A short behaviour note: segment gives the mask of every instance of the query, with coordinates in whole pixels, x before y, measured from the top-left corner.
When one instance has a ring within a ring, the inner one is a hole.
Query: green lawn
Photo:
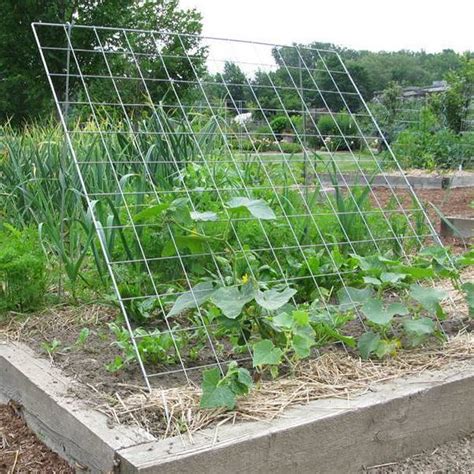
[[[331,169],[332,160],[334,160],[339,171],[344,172],[355,172],[361,170],[365,172],[376,172],[384,168],[381,158],[375,157],[368,152],[358,151],[352,152],[333,152],[335,153],[323,152],[311,153],[307,156],[308,160],[313,160],[314,164],[308,163],[310,172],[315,165],[319,173]],[[259,158],[268,162],[277,164],[280,162],[293,162],[296,167],[303,167],[304,161],[304,153],[289,154],[285,154],[277,152],[266,152],[261,154],[249,153],[234,153],[234,157],[238,160],[244,160],[253,157],[257,162]],[[377,164],[380,163],[380,168]]]

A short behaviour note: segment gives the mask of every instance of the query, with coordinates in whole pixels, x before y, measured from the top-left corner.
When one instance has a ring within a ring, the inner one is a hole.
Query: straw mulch
[[[234,411],[199,409],[200,388],[188,386],[162,390],[155,389],[151,392],[136,392],[126,397],[117,395],[117,403],[102,405],[101,410],[106,412],[118,422],[138,425],[158,437],[162,438],[185,433],[189,435],[210,425],[249,420],[270,420],[281,415],[288,407],[318,399],[334,397],[347,399],[361,394],[374,384],[413,374],[440,369],[449,364],[467,361],[474,356],[473,335],[465,333],[453,337],[443,345],[429,348],[425,347],[401,352],[397,357],[382,361],[361,360],[340,350],[325,353],[318,358],[300,363],[295,369],[293,375],[270,381],[261,382],[255,386],[248,397],[240,398]]]

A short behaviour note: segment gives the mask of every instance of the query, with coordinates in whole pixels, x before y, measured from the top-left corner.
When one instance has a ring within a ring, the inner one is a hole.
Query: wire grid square
[[[349,271],[339,264],[340,251],[363,255],[391,251],[405,257],[429,240],[440,243],[436,233],[411,186],[405,178],[410,200],[399,196],[386,177],[384,161],[374,151],[374,142],[382,142],[391,155],[392,167],[402,172],[390,148],[349,72],[337,52],[298,46],[285,46],[192,36],[178,33],[89,26],[36,23],[33,28],[72,156],[80,178],[84,199],[92,217],[116,294],[148,389],[152,377],[179,371],[189,380],[189,371],[217,364],[222,370],[233,357],[221,340],[212,318],[199,307],[207,290],[196,285],[206,279],[223,286],[238,286],[244,278],[253,278],[270,287],[290,287],[298,290],[292,301],[300,303],[302,294],[326,304],[330,285],[346,288]],[[150,334],[137,331],[135,312],[152,313],[157,332],[170,335],[170,365],[146,367],[135,341]],[[234,198],[267,202],[275,217],[268,221],[248,213],[234,213],[228,203]],[[188,220],[154,220],[153,213],[164,212],[171,207],[186,206],[197,218],[190,227]],[[285,154],[284,138],[273,129],[269,117],[277,115],[286,118],[288,138],[302,151]],[[170,313],[178,298],[189,293],[197,309],[190,320]],[[238,65],[246,76],[236,84],[206,71],[219,72],[228,62]],[[180,340],[185,338],[191,348],[205,337],[209,358],[203,363],[189,351],[182,354]],[[383,199],[372,185],[373,175],[380,175],[390,199]],[[330,133],[319,130],[318,121],[323,114],[334,125]],[[218,207],[222,214],[209,220],[200,218],[210,209]],[[317,266],[321,254],[329,258],[330,265]],[[275,152],[261,151],[271,143]],[[350,122],[343,130],[341,116]],[[247,121],[249,113],[259,126]],[[248,348],[242,359],[252,356]]]

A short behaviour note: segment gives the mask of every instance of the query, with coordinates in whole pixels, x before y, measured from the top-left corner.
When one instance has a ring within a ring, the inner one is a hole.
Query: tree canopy
[[[223,74],[216,74],[215,82],[224,81],[228,84],[228,91],[242,103],[256,111],[258,116],[260,109],[265,111],[266,115],[272,115],[284,106],[289,111],[300,111],[302,102],[300,94],[304,95],[304,103],[311,108],[328,108],[335,111],[346,109],[354,111],[359,110],[362,104],[350,79],[345,73],[344,67],[337,55],[320,53],[319,50],[332,50],[338,53],[364,99],[370,101],[376,93],[389,89],[392,94],[396,91],[401,92],[400,87],[430,85],[437,80],[447,79],[451,85],[454,81],[465,69],[466,58],[471,57],[473,53],[459,54],[450,49],[438,53],[414,52],[410,51],[388,52],[376,52],[352,50],[327,43],[314,42],[308,45],[296,45],[299,47],[275,47],[272,53],[278,69],[270,71],[260,69],[247,79],[238,64],[226,63]],[[459,80],[458,88],[464,91],[463,97],[466,97],[467,84]],[[226,90],[214,88],[216,95],[221,92],[220,99],[225,100]],[[253,93],[248,87],[240,86],[248,81],[252,84]],[[450,102],[455,102],[459,98],[453,98]]]
[[[31,22],[45,22],[62,23],[74,21],[82,25],[119,26],[124,25],[131,28],[175,31],[182,33],[200,34],[202,28],[201,15],[195,10],[181,10],[176,0],[0,0],[0,121],[11,119],[15,124],[49,114],[53,109],[52,100],[31,28]],[[184,36],[183,43],[176,37],[167,37],[164,41],[166,50],[175,52],[183,49],[193,49],[196,57],[202,56],[203,60],[195,64],[199,70],[204,62],[205,50],[199,48],[198,40]],[[148,42],[144,36],[136,35],[131,38],[133,47],[150,53],[150,57],[141,66],[145,69],[158,64],[151,54],[155,45]],[[75,29],[73,35],[74,47],[92,48],[97,42],[93,31]],[[41,40],[50,45],[67,46],[66,37],[61,29],[43,29]],[[100,55],[86,57],[84,54],[80,59],[80,67],[86,72],[91,73],[102,67]],[[169,67],[186,78],[190,73],[189,64],[175,60]],[[59,53],[55,56],[51,55],[47,58],[57,70],[64,68],[64,56]],[[116,40],[112,34],[107,35],[101,30],[101,41],[110,46]],[[125,65],[119,60],[115,60],[113,67],[119,69]],[[164,92],[155,87],[155,94]]]
[[[159,39],[159,46],[146,35],[135,33],[127,38],[134,50],[142,52],[138,65],[153,81],[147,83],[147,91],[154,102],[175,102],[174,94],[199,93],[191,87],[196,75],[206,78],[209,95],[240,113],[251,105],[258,110],[277,111],[283,106],[288,110],[301,109],[301,98],[296,85],[301,85],[306,105],[313,108],[326,107],[336,111],[345,108],[356,110],[361,106],[356,94],[346,94],[343,100],[339,92],[354,91],[354,87],[347,76],[339,76],[337,83],[321,67],[321,57],[317,49],[330,49],[338,52],[365,99],[370,100],[376,92],[389,88],[394,84],[401,87],[430,85],[435,80],[448,78],[452,84],[465,67],[463,56],[452,50],[433,53],[405,51],[391,52],[374,52],[350,49],[327,43],[316,42],[296,48],[280,47],[273,48],[273,57],[278,67],[270,72],[259,70],[247,77],[237,63],[226,62],[222,73],[212,74],[206,70],[205,60],[207,52],[197,37],[165,35]],[[179,9],[179,0],[0,0],[0,121],[11,119],[14,124],[42,117],[48,117],[53,109],[51,95],[30,26],[31,22],[74,22],[79,25],[124,26],[138,29],[175,31],[181,33],[199,34],[202,29],[201,14],[195,10]],[[100,46],[116,51],[123,51],[124,39],[102,29],[98,35],[92,30],[73,28],[72,38],[75,48],[96,49]],[[71,72],[80,72],[92,75],[106,72],[104,61],[100,54],[79,53],[71,65]],[[136,76],[139,71],[123,54],[109,54],[110,67],[115,74]],[[67,39],[62,28],[50,29],[41,28],[41,43],[63,47],[67,46]],[[130,80],[128,85],[121,84],[122,101],[133,102],[138,94],[141,104],[144,100],[143,84]],[[105,87],[103,82],[90,86],[98,101],[116,101],[113,88]],[[64,72],[65,52],[48,52],[48,64],[52,70]],[[466,96],[467,86],[459,79],[453,95],[444,106],[448,107]],[[335,72],[344,70],[337,56],[328,56],[324,66]],[[65,79],[57,76],[54,80],[61,99]],[[450,117],[452,128],[459,128],[460,117]],[[168,76],[179,78],[172,86],[166,81]],[[185,50],[192,53],[192,64],[184,54]],[[315,82],[324,93],[317,93]],[[74,80],[70,86],[74,95]],[[314,72],[308,72],[318,64]]]

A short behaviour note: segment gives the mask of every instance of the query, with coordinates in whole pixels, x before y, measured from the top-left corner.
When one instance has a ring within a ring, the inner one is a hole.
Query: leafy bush
[[[29,229],[21,232],[10,226],[4,225],[0,230],[0,311],[14,310],[19,311],[30,311],[39,307],[43,300],[46,287],[46,266],[45,257],[40,247],[37,234]]]
[[[472,134],[457,135],[448,128],[441,128],[436,117],[430,109],[423,108],[420,115],[420,121],[410,128],[400,133],[393,147],[395,154],[403,166],[409,168],[432,169],[454,169],[460,166],[468,167],[472,166],[472,156],[474,149],[474,138]]]
[[[324,142],[319,143],[320,146],[324,146],[331,151],[353,150],[360,149],[360,139],[355,137],[359,134],[355,123],[348,113],[340,113],[332,116],[328,115],[324,115],[319,118],[317,125],[319,132],[324,138]]]
[[[277,136],[281,135],[286,129],[290,129],[291,127],[290,123],[287,117],[282,115],[279,115],[272,119],[270,123],[271,128],[274,134]]]
[[[442,93],[431,98],[430,105],[435,112],[441,118],[443,125],[447,127],[455,133],[459,133],[463,130],[464,122],[469,116],[470,105],[474,91],[474,58],[470,57],[467,54],[463,59],[461,66],[458,70],[449,72],[446,77],[449,87]]]
[[[294,143],[282,142],[279,144],[282,152],[285,153],[290,153],[290,154],[303,152],[302,151],[302,146],[298,143]]]
[[[292,127],[291,130],[295,129],[298,133],[303,133],[304,131],[304,123],[303,116],[301,115],[292,115],[291,118]]]

